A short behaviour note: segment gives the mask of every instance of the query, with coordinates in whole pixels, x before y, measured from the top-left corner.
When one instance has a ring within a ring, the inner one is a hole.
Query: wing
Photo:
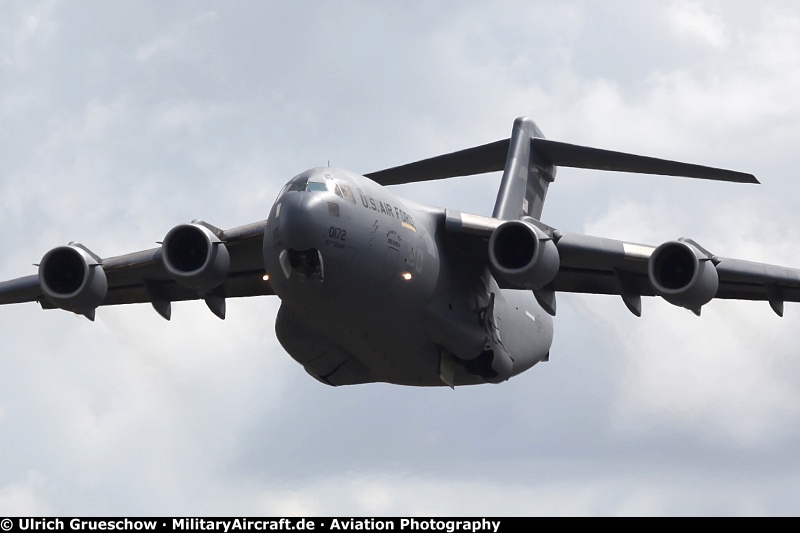
[[[446,230],[473,254],[482,254],[481,259],[487,261],[502,288],[532,289],[545,309],[555,314],[555,292],[563,292],[619,295],[632,313],[641,316],[641,296],[659,296],[671,303],[699,313],[701,308],[713,298],[767,301],[778,316],[783,316],[784,302],[800,302],[800,270],[717,256],[690,239],[681,239],[654,246],[560,231],[533,219],[508,221],[450,211],[444,213]]]
[[[700,308],[712,298],[767,301],[779,316],[783,316],[784,302],[800,302],[800,270],[748,261],[717,256],[690,239],[682,239],[665,243],[656,247],[577,234],[555,232],[554,236],[561,260],[558,274],[550,285],[556,291],[621,295],[626,304],[637,316],[641,314],[639,296],[661,296],[671,303],[691,309],[699,314]]]
[[[45,308],[62,308],[94,319],[94,310],[99,306],[149,302],[166,319],[171,318],[171,301],[203,299],[217,316],[224,319],[226,298],[275,294],[264,276],[262,249],[266,220],[227,230],[221,230],[201,221],[173,227],[160,247],[102,259],[77,242],[50,250],[42,259],[38,274],[0,283],[0,304],[37,301]]]

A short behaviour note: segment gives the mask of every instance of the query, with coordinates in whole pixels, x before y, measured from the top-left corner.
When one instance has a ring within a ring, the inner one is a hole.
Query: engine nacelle
[[[197,223],[179,225],[170,230],[163,241],[162,250],[162,261],[167,271],[174,280],[184,286],[195,290],[202,295],[221,285],[225,281],[230,265],[229,253],[225,245],[209,228]]]
[[[46,253],[40,263],[38,271],[39,284],[46,298],[56,307],[77,313],[92,316],[95,309],[102,303],[106,296],[108,286],[105,273],[101,265],[89,252],[78,246],[72,244],[55,248]]]
[[[559,253],[553,240],[537,227],[532,224],[518,220],[511,220],[503,223],[494,230],[489,241],[489,258],[493,270],[499,278],[514,287],[534,290],[540,289],[552,281],[558,272],[560,264]]]
[[[650,280],[658,295],[662,297],[671,304],[693,310],[698,310],[716,295],[719,284],[718,276],[715,265],[706,255],[690,243],[681,241],[671,241],[660,245],[651,255],[648,265],[648,273]]]

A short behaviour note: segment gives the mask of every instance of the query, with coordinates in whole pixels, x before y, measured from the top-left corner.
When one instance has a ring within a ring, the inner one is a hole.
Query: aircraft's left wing
[[[641,296],[660,296],[672,304],[687,308],[699,314],[701,307],[714,298],[767,301],[777,314],[783,316],[784,302],[800,302],[800,269],[795,269],[717,256],[690,239],[681,239],[654,246],[560,231],[533,219],[507,221],[448,211],[444,214],[448,233],[461,236],[471,243],[473,251],[481,249],[475,241],[480,240],[488,263],[502,287],[532,289],[545,309],[555,314],[555,292],[565,292],[620,295],[630,311],[639,316],[641,312]]]
[[[690,309],[699,314],[700,308],[713,298],[767,301],[778,315],[783,316],[783,302],[800,302],[800,270],[717,256],[690,239],[671,241],[656,247],[572,233],[556,232],[554,238],[560,259],[560,269],[549,286],[554,291],[608,294],[618,294],[638,317],[641,313],[640,296],[661,296],[671,303]]]
[[[265,220],[225,231],[200,221],[173,227],[160,247],[103,259],[76,242],[51,250],[43,257],[37,274],[0,283],[0,304],[6,304],[37,301],[45,308],[61,308],[93,318],[97,306],[149,302],[166,319],[171,318],[171,301],[203,299],[217,316],[224,319],[226,298],[274,294],[264,273],[262,251]]]

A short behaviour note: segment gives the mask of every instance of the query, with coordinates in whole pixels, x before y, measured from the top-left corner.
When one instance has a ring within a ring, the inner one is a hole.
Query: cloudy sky
[[[514,117],[528,114],[552,139],[753,172],[764,184],[751,186],[561,169],[545,206],[544,221],[562,229],[654,244],[687,235],[719,255],[800,267],[800,7],[795,1],[653,1],[361,2],[49,1],[4,0],[0,6],[0,280],[30,274],[46,250],[76,239],[104,257],[151,247],[175,225],[198,217],[224,228],[262,220],[283,183],[306,168],[327,164],[367,172],[507,137]],[[713,302],[700,317],[651,298],[637,320],[616,297],[561,295],[551,361],[500,385],[428,390],[378,384],[334,389],[317,383],[283,351],[274,337],[275,297],[231,301],[223,323],[198,302],[174,305],[172,322],[165,322],[147,305],[100,309],[96,322],[31,304],[0,307],[0,515],[797,515],[800,511],[800,306],[790,304],[781,320],[764,303]],[[399,193],[422,202],[488,215],[493,207],[498,175],[399,187]]]

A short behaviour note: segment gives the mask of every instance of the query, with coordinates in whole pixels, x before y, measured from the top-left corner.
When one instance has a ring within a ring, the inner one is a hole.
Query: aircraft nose
[[[278,225],[280,235],[285,247],[302,250],[319,246],[320,236],[324,237],[323,226],[325,222],[327,206],[321,199],[312,195],[299,193],[285,200],[280,207],[280,213],[276,213],[276,221]]]
[[[327,204],[322,199],[308,194],[299,193],[285,196],[276,208],[270,221],[270,233],[266,237],[264,245],[265,262],[273,272],[281,271],[285,280],[297,279],[310,282],[315,286],[322,284],[324,273],[321,250],[326,235]]]

